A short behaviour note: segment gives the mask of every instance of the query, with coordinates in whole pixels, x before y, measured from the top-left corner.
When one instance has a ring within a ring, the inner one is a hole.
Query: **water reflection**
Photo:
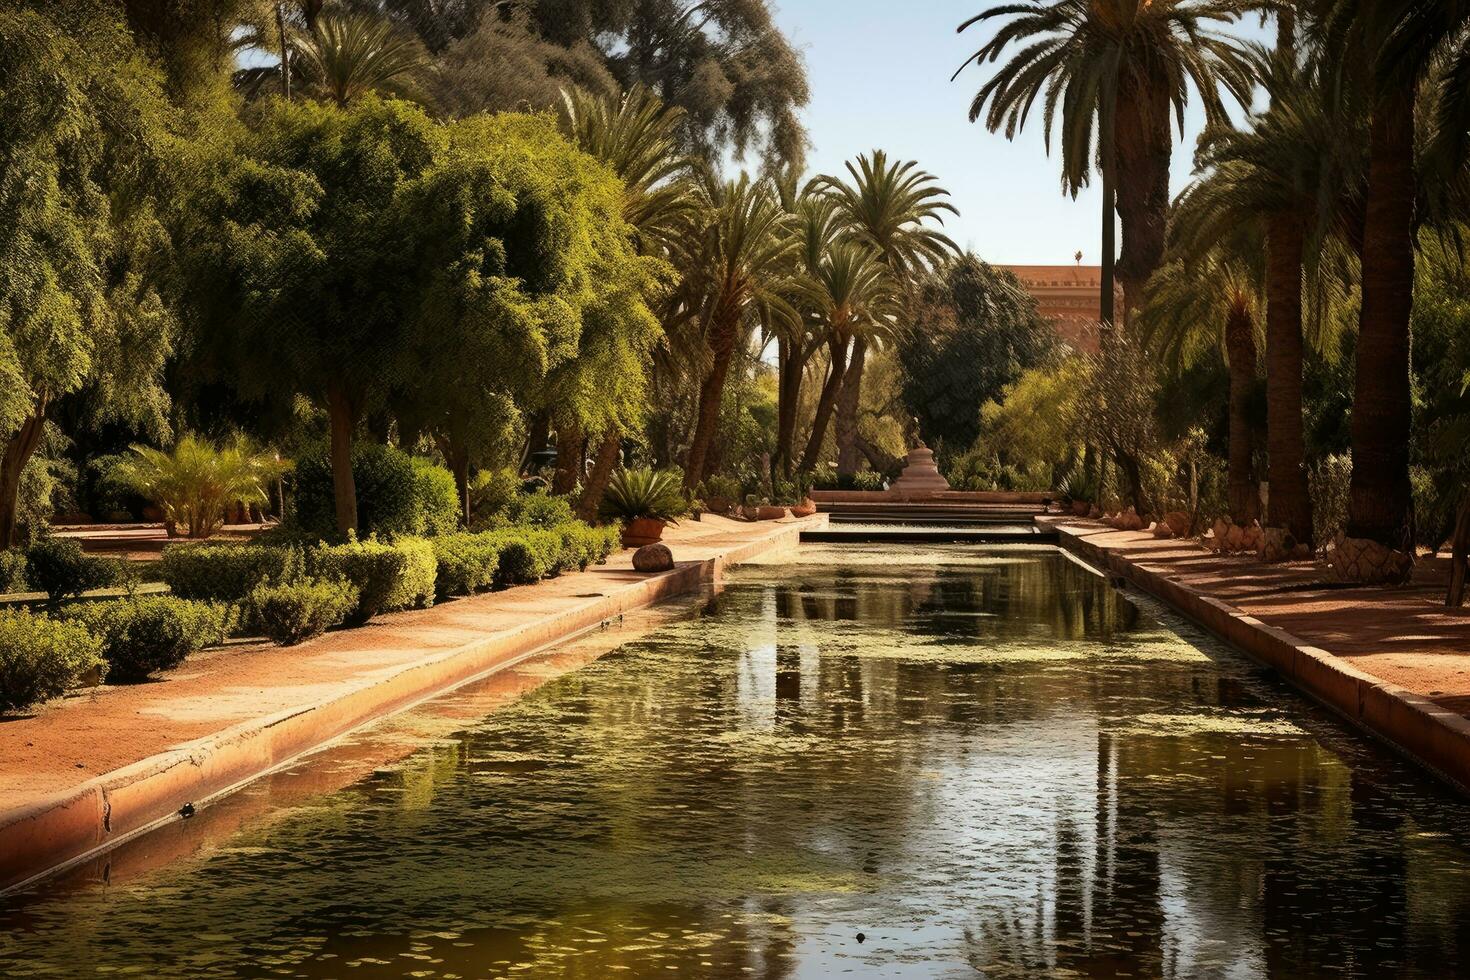
[[[747,569],[699,615],[668,626],[341,791],[309,797],[219,840],[204,858],[120,883],[50,887],[0,908],[0,974],[69,976],[134,969],[152,976],[602,976],[799,977],[1445,977],[1467,964],[1470,810],[1187,629],[1128,603],[1057,552],[903,547],[809,553],[801,565]]]

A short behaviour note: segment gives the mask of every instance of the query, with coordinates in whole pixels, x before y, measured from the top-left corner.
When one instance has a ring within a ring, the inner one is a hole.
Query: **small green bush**
[[[435,550],[430,540],[413,537],[403,537],[394,541],[393,547],[405,557],[405,566],[397,587],[389,596],[385,609],[389,611],[414,608],[424,608],[432,605],[436,595],[437,559]]]
[[[0,712],[20,710],[61,694],[78,683],[87,672],[102,666],[102,640],[80,623],[61,621],[21,611],[0,611]]]
[[[530,527],[549,528],[567,524],[575,519],[571,503],[566,496],[554,496],[544,491],[516,496],[507,509],[508,524],[519,527]]]
[[[385,537],[421,533],[424,524],[417,473],[412,457],[400,449],[368,441],[358,441],[353,448],[352,465],[358,512],[358,532],[364,536],[375,534]],[[337,528],[330,453],[324,444],[298,458],[295,469],[295,523],[302,529],[321,538],[341,540]]]
[[[53,604],[66,598],[78,596],[87,591],[107,587],[117,578],[117,561],[85,555],[79,541],[47,536],[35,542],[27,552],[26,577],[31,587],[45,593]]]
[[[264,583],[256,587],[249,600],[254,619],[264,634],[278,644],[284,646],[297,644],[341,623],[359,607],[359,596],[356,587],[344,580],[301,579],[280,584]]]
[[[613,474],[599,507],[601,517],[625,523],[640,518],[674,521],[688,512],[688,503],[682,491],[682,476],[675,470],[656,471],[644,468],[619,470]]]
[[[467,595],[488,588],[494,584],[499,563],[500,547],[493,533],[462,533],[434,538],[431,542],[436,562],[436,587],[438,598]]]
[[[0,594],[26,592],[29,587],[25,576],[27,561],[26,553],[18,548],[8,550],[0,550]]]
[[[563,554],[561,564],[564,570],[576,569],[584,570],[593,564],[602,564],[620,542],[620,531],[614,526],[591,526],[579,521],[572,521],[553,529],[562,536]]]
[[[169,596],[150,596],[112,602],[88,604],[77,607],[66,618],[83,624],[102,641],[101,654],[107,665],[106,679],[110,683],[132,683],[142,681],[153,673],[178,667],[194,651],[224,643],[235,625],[235,609],[228,604],[185,600]]]
[[[453,474],[444,467],[422,458],[414,458],[412,462],[415,476],[415,489],[419,518],[415,529],[412,533],[431,536],[455,533],[460,526],[460,505],[456,483]]]
[[[362,625],[386,608],[399,589],[407,564],[407,555],[391,546],[372,539],[337,545],[324,545],[309,550],[306,555],[306,568],[308,576],[324,580],[345,580],[357,589],[358,603],[345,619],[349,625]]]
[[[175,596],[186,599],[234,602],[243,600],[264,580],[281,581],[290,577],[292,561],[299,560],[299,553],[285,547],[253,545],[179,544],[165,547],[159,565],[159,574]]]
[[[513,469],[502,468],[493,470],[483,470],[477,473],[471,484],[470,491],[473,527],[478,530],[504,519],[512,503],[521,491],[521,478]]]

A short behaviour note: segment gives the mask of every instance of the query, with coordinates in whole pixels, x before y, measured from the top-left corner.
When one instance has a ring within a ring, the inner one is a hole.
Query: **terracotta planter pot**
[[[757,510],[757,519],[762,521],[771,520],[778,520],[787,516],[787,511],[785,507],[775,506],[760,506]]]
[[[1072,512],[1075,516],[1086,517],[1090,511],[1092,505],[1088,502],[1074,500],[1071,505]]]
[[[729,498],[715,496],[707,499],[706,501],[708,513],[722,515],[728,515],[736,504]]]
[[[742,505],[738,512],[744,520],[753,522],[759,520],[760,507],[753,505]]]
[[[817,511],[817,506],[812,500],[806,499],[800,504],[790,508],[790,513],[792,517],[803,518],[813,516]]]
[[[625,548],[633,548],[655,543],[661,540],[662,534],[666,523],[659,519],[642,517],[636,518],[624,525],[622,532],[622,543]]]

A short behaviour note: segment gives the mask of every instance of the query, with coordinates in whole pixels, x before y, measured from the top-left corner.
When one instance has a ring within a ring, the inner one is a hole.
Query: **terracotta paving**
[[[1243,611],[1350,662],[1354,668],[1421,695],[1463,715],[1470,715],[1470,607],[1454,610],[1443,606],[1448,561],[1443,558],[1420,559],[1412,583],[1403,587],[1343,587],[1325,564],[1311,561],[1269,566],[1246,557],[1213,555],[1192,541],[1155,539],[1147,533],[1117,531],[1093,521],[1041,517],[1044,522],[1064,525],[1090,543],[1114,551],[1144,567],[1223,600]]]
[[[613,555],[608,564],[523,587],[443,603],[430,609],[389,615],[359,629],[333,632],[291,649],[246,642],[194,655],[184,666],[146,684],[88,689],[49,704],[29,716],[0,720],[0,813],[241,723],[304,707],[384,678],[420,661],[577,606],[649,579],[631,569],[631,551]],[[791,525],[790,521],[749,524],[708,516],[702,522],[685,522],[665,532],[679,564],[715,557]]]

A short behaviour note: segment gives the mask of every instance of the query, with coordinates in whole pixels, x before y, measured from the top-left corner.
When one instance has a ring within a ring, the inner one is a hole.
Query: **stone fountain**
[[[888,492],[893,495],[905,498],[925,497],[950,490],[950,486],[935,464],[933,452],[921,442],[908,453],[901,475],[890,487]]]

